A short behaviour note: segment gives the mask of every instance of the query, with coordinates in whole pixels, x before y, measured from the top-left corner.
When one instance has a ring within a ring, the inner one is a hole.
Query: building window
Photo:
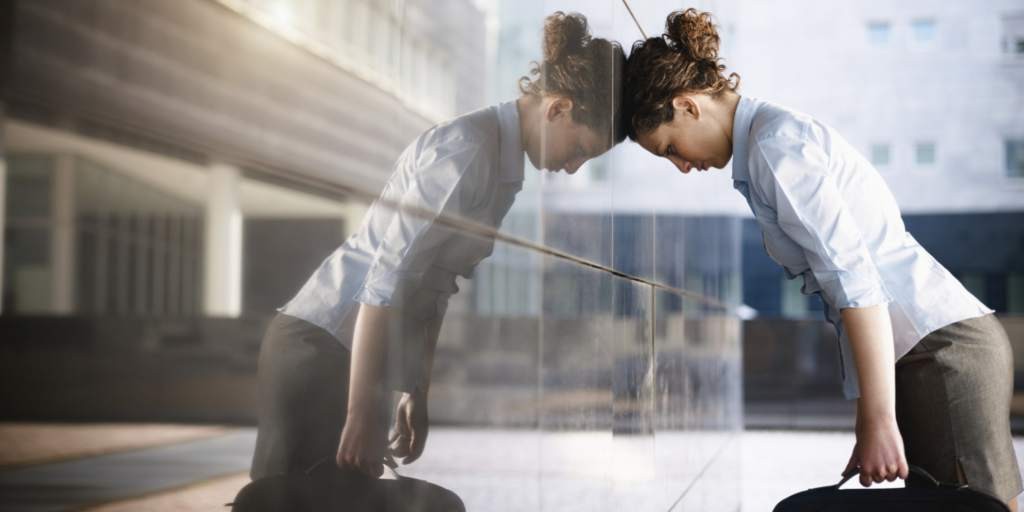
[[[936,22],[932,19],[916,19],[911,22],[911,31],[914,43],[921,45],[927,45],[933,43],[936,37]]]
[[[1018,274],[1009,274],[1007,288],[1007,313],[1020,314],[1024,313],[1024,274],[1016,273]]]
[[[783,316],[793,318],[802,318],[807,316],[808,312],[808,301],[806,296],[802,292],[803,279],[799,277],[795,279],[788,279],[783,275],[781,303],[781,311]]]
[[[1005,141],[1006,163],[1006,172],[1009,177],[1018,178],[1024,177],[1024,139],[1011,139]]]
[[[1009,55],[1020,57],[1024,57],[1024,11],[1004,15],[1002,20],[1003,38],[1003,52]]]
[[[885,166],[889,164],[891,160],[890,145],[882,143],[871,144],[870,151],[870,160],[873,165],[878,166]]]
[[[890,25],[888,22],[880,21],[872,21],[867,23],[867,37],[870,44],[874,46],[887,46],[890,38]]]
[[[984,274],[966,273],[961,276],[960,280],[964,287],[976,297],[984,303],[986,300],[987,289]]]
[[[918,165],[927,166],[934,165],[936,160],[936,148],[934,142],[919,142],[915,144],[915,163]]]

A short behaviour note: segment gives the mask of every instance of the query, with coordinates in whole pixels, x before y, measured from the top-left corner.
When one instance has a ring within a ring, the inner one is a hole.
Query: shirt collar
[[[520,119],[516,100],[500,103],[497,108],[497,113],[499,125],[499,132],[500,174],[502,182],[515,182],[524,180],[524,149],[521,141],[520,130]]]
[[[758,108],[758,100],[745,96],[741,96],[734,116],[733,131],[732,180],[745,182],[749,180],[748,156],[750,131],[753,118]]]

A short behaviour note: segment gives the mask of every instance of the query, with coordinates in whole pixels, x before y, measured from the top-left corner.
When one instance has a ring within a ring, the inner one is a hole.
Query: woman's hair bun
[[[586,18],[578,13],[566,13],[558,11],[545,18],[543,43],[544,61],[552,63],[560,62],[568,55],[578,53],[591,39]]]
[[[720,39],[710,13],[702,12],[692,8],[673,12],[667,16],[665,35],[675,50],[687,53],[693,60],[717,62],[720,43]]]

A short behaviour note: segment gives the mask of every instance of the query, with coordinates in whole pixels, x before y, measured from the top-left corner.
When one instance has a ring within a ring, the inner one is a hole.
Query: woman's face
[[[732,157],[731,139],[727,128],[710,114],[713,101],[708,95],[678,95],[673,101],[675,112],[672,120],[637,136],[637,142],[652,154],[669,159],[682,173],[687,173],[691,170],[705,171],[711,168],[723,168]]]
[[[555,172],[562,170],[569,174],[574,174],[588,160],[606,152],[610,147],[605,137],[601,137],[594,129],[572,120],[571,112],[572,104],[571,99],[557,98],[544,98],[541,105],[542,115],[541,123],[532,140],[527,140],[526,151],[531,163],[535,168]]]

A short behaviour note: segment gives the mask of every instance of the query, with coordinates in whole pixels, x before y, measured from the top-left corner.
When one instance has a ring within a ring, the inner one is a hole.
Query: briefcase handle
[[[952,484],[940,482],[924,469],[918,466],[911,464],[908,465],[910,472],[922,478],[926,481],[930,483],[935,487],[946,487],[956,489],[967,487],[963,484]],[[833,486],[834,489],[838,489],[853,477],[860,473],[860,468],[852,468],[843,474],[843,478],[840,482]]]
[[[333,466],[333,457],[323,457],[314,462],[309,468],[304,471],[305,475],[310,475],[321,468]],[[392,478],[397,480],[405,478],[405,477],[399,474],[396,469],[396,464],[389,454],[384,466],[391,474]],[[331,465],[327,463],[331,461]]]

